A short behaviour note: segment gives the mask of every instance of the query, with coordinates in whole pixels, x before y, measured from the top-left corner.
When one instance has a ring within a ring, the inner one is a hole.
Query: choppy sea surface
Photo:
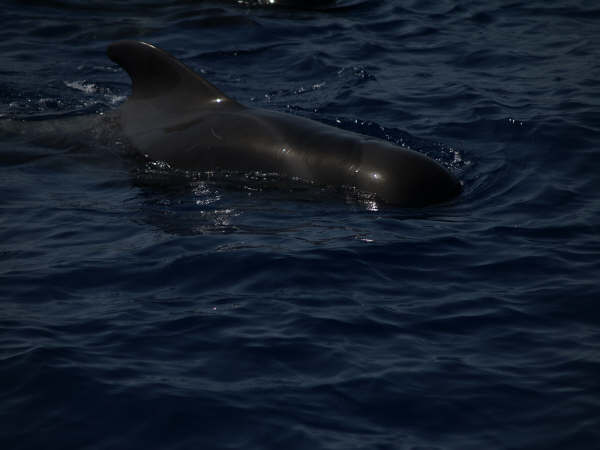
[[[5,0],[0,15],[0,449],[591,449],[600,447],[600,5],[595,1],[375,1],[347,0],[322,2]],[[465,193],[449,204],[420,209],[403,209],[347,195],[336,189],[281,180],[274,174],[180,173],[135,158],[116,134],[97,125],[99,118],[118,107],[131,91],[128,75],[105,56],[108,43],[122,39],[144,40],[164,48],[242,104],[296,114],[410,147],[439,161],[462,180]]]

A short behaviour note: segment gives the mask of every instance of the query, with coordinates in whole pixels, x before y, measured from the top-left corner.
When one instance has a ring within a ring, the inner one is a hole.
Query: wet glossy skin
[[[330,185],[350,185],[375,194],[384,201],[402,206],[424,206],[448,201],[461,192],[461,186],[457,179],[434,161],[419,153],[395,146],[387,142],[349,132],[301,117],[267,110],[247,108],[232,100],[166,53],[147,44],[129,41],[112,44],[108,55],[127,70],[133,81],[133,94],[120,110],[120,122],[124,132],[136,149],[153,159],[166,161],[177,168],[210,169],[215,168],[272,171]]]

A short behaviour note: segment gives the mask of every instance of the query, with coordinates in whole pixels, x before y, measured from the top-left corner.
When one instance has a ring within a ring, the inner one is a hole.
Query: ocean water
[[[0,449],[592,449],[600,447],[600,7],[596,1],[413,1],[150,1],[4,0],[0,18]],[[438,160],[462,180],[465,192],[449,204],[419,209],[398,208],[331,188],[284,180],[272,174],[183,173],[137,159],[115,131],[104,127],[102,117],[119,106],[131,91],[128,75],[106,57],[106,45],[120,39],[144,40],[166,49],[242,104],[296,114],[407,146]]]

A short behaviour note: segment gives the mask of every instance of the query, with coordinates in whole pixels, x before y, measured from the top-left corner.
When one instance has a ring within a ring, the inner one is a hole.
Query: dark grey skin
[[[208,169],[259,170],[265,172],[274,172],[313,181],[318,184],[340,186],[354,186],[360,190],[374,194],[385,202],[405,207],[419,207],[446,202],[458,195],[462,189],[460,182],[439,164],[420,153],[393,145],[388,142],[343,130],[305,118],[273,111],[248,108],[231,99],[169,54],[149,44],[135,41],[121,41],[109,45],[108,56],[126,70],[132,79],[132,94],[120,109],[118,118],[124,134],[135,148],[150,159],[168,162],[173,167],[188,169]]]

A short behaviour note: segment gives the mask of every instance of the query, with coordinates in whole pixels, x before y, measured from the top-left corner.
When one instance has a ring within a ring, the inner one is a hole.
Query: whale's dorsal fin
[[[107,50],[109,58],[125,69],[132,79],[132,94],[130,98],[134,100],[141,100],[180,93],[184,95],[187,100],[197,103],[226,103],[238,105],[235,101],[229,98],[218,89],[168,53],[150,44],[142,42],[125,40],[112,43]]]

